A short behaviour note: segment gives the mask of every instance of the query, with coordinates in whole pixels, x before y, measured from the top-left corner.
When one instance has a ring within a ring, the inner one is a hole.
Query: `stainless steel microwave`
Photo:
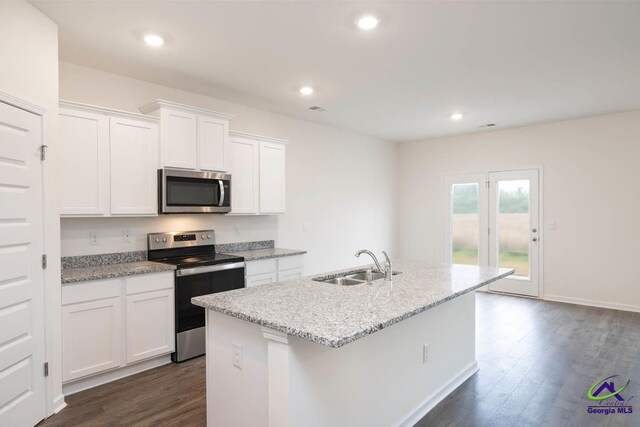
[[[217,172],[203,172],[164,168],[158,170],[158,192],[159,214],[210,213],[228,213],[231,209],[231,175]]]

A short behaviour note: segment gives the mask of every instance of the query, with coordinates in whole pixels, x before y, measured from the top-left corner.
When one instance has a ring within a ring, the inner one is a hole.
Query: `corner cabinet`
[[[230,132],[230,140],[228,161],[229,171],[232,176],[232,194],[231,199],[232,209],[230,215],[265,215],[285,213],[285,181],[286,149],[287,141],[273,138],[237,132]]]
[[[141,115],[65,101],[60,102],[60,151],[59,161],[60,173],[60,216],[80,217],[95,216],[157,216],[157,185],[158,125],[156,119]]]
[[[184,105],[164,100],[158,100],[140,108],[141,112],[160,119],[160,158],[159,167],[177,168],[191,170],[216,171],[227,171],[228,167],[226,161],[228,157],[229,131],[229,121],[234,116],[226,114]]]

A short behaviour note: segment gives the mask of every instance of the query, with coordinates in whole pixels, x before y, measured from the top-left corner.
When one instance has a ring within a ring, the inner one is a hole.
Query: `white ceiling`
[[[640,2],[352,2],[332,1],[263,2],[162,1],[31,1],[34,5],[60,25],[61,59],[162,84],[217,97],[363,133],[391,141],[407,141],[481,130],[477,126],[493,122],[500,128],[581,117],[640,108]],[[363,12],[373,12],[382,19],[378,28],[367,33],[357,29],[352,22]],[[149,30],[162,33],[169,41],[162,49],[150,49],[140,39]],[[301,97],[296,90],[305,83],[317,89],[312,97]],[[448,116],[457,110],[466,114],[462,121],[452,122]],[[327,109],[322,113],[307,110],[313,104]]]

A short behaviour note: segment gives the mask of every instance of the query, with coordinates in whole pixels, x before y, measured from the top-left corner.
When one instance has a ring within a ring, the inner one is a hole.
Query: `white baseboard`
[[[408,414],[403,417],[400,421],[394,425],[398,427],[412,427],[439,403],[465,381],[478,371],[477,361],[474,361],[460,371],[447,383],[429,395]]]
[[[602,308],[611,309],[634,312],[640,312],[640,306],[634,305],[615,303],[603,301],[598,301],[579,298],[569,297],[554,295],[545,294],[543,298],[544,300],[558,302],[581,305],[597,307]]]
[[[171,362],[170,354],[162,356],[109,371],[63,384],[63,395],[69,395],[98,386],[132,375],[167,364]]]
[[[55,414],[66,407],[66,403],[64,399],[64,395],[63,393],[59,395],[54,399],[53,407],[55,408],[53,413]]]

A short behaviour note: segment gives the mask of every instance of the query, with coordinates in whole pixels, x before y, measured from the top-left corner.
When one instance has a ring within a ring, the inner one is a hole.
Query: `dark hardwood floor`
[[[614,375],[630,378],[629,392],[624,394],[631,406],[637,402],[631,396],[640,394],[640,314],[497,295],[479,293],[477,300],[477,355],[480,371],[454,391],[417,424],[421,427],[432,426],[640,426],[640,415],[596,415],[587,413],[586,391],[598,379]],[[178,365],[171,364],[67,397],[68,408],[38,425],[45,427],[60,426],[203,426],[206,422],[204,357]],[[640,403],[632,409],[640,411]]]

